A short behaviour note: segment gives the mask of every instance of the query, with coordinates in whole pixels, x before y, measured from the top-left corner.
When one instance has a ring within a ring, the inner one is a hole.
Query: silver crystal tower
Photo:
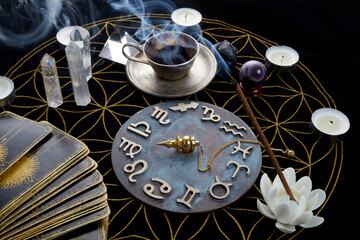
[[[57,71],[55,59],[46,53],[42,58],[40,66],[41,65],[42,74],[48,106],[55,108],[59,106],[63,103],[63,99]]]
[[[65,49],[66,55],[67,60],[74,94],[75,101],[78,106],[85,106],[89,104],[91,100],[87,81],[86,76],[83,60],[83,56],[80,47],[75,42],[71,41]]]

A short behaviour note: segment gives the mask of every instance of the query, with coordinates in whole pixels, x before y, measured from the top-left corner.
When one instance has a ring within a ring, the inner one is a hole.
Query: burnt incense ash
[[[192,57],[187,49],[187,48],[181,46],[173,45],[168,45],[170,46],[166,46],[158,51],[156,53],[153,60],[158,63],[163,64],[172,65],[181,64],[186,62],[190,60]]]
[[[146,52],[148,52],[148,57],[153,61],[161,64],[170,65],[175,65],[182,64],[192,59],[196,55],[197,49],[191,44],[188,41],[178,37],[178,33],[169,32],[162,37],[163,38],[151,39],[147,47]]]

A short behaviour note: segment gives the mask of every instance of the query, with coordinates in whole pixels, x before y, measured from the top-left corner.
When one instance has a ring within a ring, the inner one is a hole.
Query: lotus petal
[[[293,168],[288,168],[284,170],[283,173],[286,179],[289,186],[293,186],[295,184],[296,178],[295,172]],[[283,185],[280,179],[279,175],[276,175],[276,176],[273,182],[273,186],[282,187],[283,187]]]
[[[298,197],[301,196],[300,192],[298,191],[299,190],[293,187],[291,187],[291,190],[296,201],[299,201],[300,198]],[[284,190],[285,192],[285,189]]]
[[[290,218],[289,222],[290,222],[297,218],[301,213],[298,212],[298,204],[294,201],[289,201],[289,205],[288,203],[290,210]]]
[[[283,172],[287,181],[287,182],[289,186],[293,186],[295,184],[296,180],[296,174],[294,169],[290,167],[290,168],[285,169]]]
[[[276,177],[275,177],[272,185],[273,189],[274,187],[279,188],[283,187],[283,184],[282,184],[279,176],[277,174]]]
[[[307,201],[305,200],[307,200],[305,196],[301,195],[300,198],[299,202],[298,200],[297,211],[297,215],[301,215],[304,211],[305,212],[307,205]]]
[[[302,186],[306,187],[307,191],[310,192],[312,188],[312,183],[311,179],[307,176],[303,176],[305,177],[300,178],[295,184],[294,186],[298,189],[301,189]]]
[[[262,214],[271,219],[275,219],[275,217],[273,213],[270,208],[266,205],[262,203],[258,200],[257,201],[257,205],[258,209]]]
[[[319,203],[318,202],[318,199],[319,195],[317,192],[313,197],[309,198],[309,201],[308,199],[307,204],[306,211],[312,211],[314,208],[315,204]]]
[[[284,191],[278,191],[283,193],[281,194],[278,193],[274,200],[274,206],[277,206],[283,204],[288,204],[290,200],[290,198],[288,194]]]
[[[302,186],[301,185],[300,189],[297,190],[297,195],[300,196],[305,196],[307,200],[309,197],[308,197],[310,193],[307,188],[308,187]]]
[[[318,195],[318,199],[316,203],[315,201],[315,203],[311,210],[312,211],[316,209],[322,205],[326,199],[326,194],[323,190],[319,189],[316,189],[311,192],[310,191],[309,198],[310,199],[312,199],[317,193]]]
[[[294,232],[296,230],[294,225],[290,225],[279,223],[281,222],[276,222],[275,226],[281,231],[288,234]]]
[[[288,204],[282,204],[277,206],[276,207],[274,213],[276,220],[279,222],[286,224],[291,220],[291,210]]]
[[[267,202],[267,198],[269,194],[270,190],[272,186],[271,182],[267,174],[265,173],[264,173],[261,178],[260,183],[260,189],[265,201],[266,202]]]
[[[290,223],[293,225],[299,225],[304,224],[309,221],[309,220],[313,215],[313,213],[309,211],[305,211],[307,212],[304,212],[298,216],[295,220]]]
[[[311,228],[316,227],[320,225],[324,222],[324,218],[316,216],[312,216],[306,223],[300,225],[301,227],[306,228]]]
[[[273,186],[270,191],[267,197],[266,204],[267,202],[267,204],[274,213],[275,206],[274,203],[273,204],[275,198],[277,195],[279,189]]]

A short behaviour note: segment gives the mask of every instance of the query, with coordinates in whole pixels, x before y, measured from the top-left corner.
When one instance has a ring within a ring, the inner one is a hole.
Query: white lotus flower
[[[296,176],[293,168],[287,168],[283,173],[296,200],[296,202],[291,200],[286,192],[278,175],[277,175],[272,184],[266,173],[261,177],[260,186],[261,192],[267,205],[257,200],[257,206],[260,212],[268,218],[276,220],[276,227],[281,231],[285,233],[291,233],[295,231],[295,226],[299,225],[304,228],[310,228],[318,226],[323,223],[324,219],[322,217],[314,216],[312,211],[316,209],[322,205],[326,198],[326,195],[324,191],[320,189],[316,189],[312,191],[312,182],[310,178],[306,176],[303,177],[296,182]]]

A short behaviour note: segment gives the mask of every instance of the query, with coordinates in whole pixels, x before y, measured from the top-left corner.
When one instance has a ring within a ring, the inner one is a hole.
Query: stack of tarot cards
[[[102,176],[96,169],[98,164],[88,156],[89,150],[84,143],[46,122],[36,122],[19,116],[10,112],[1,112],[0,117],[0,239],[51,239],[55,238],[64,239],[80,238],[93,239],[107,239],[108,218],[110,211],[107,201],[106,187],[102,181]]]

